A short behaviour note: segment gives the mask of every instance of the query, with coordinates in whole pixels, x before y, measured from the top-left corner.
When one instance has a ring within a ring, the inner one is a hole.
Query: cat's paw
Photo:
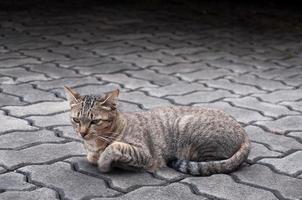
[[[99,164],[98,167],[99,171],[105,173],[112,171],[111,170],[111,165],[109,164]]]
[[[99,156],[95,154],[88,153],[86,157],[89,163],[96,165],[99,158]]]

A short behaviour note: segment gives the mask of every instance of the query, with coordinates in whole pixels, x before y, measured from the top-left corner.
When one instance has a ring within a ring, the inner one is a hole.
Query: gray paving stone
[[[284,133],[287,131],[301,131],[302,129],[302,124],[299,122],[302,120],[302,116],[286,116],[282,118],[272,121],[261,121],[257,122],[257,124],[265,126],[265,127],[273,132]]]
[[[154,173],[157,177],[171,181],[172,180],[179,180],[184,178],[188,176],[175,170],[171,168],[165,167],[166,168],[162,168],[154,172],[156,173]]]
[[[132,46],[128,45],[123,45],[125,46],[120,46],[109,48],[104,49],[98,48],[94,49],[93,51],[97,53],[99,55],[104,56],[121,55],[129,54],[139,52],[143,50],[143,48],[139,47]]]
[[[272,170],[265,166],[257,164],[256,164],[249,167],[241,168],[243,169],[239,171],[234,173],[242,182],[247,183],[254,184],[258,186],[268,188],[273,190],[277,190],[284,198],[293,199],[301,199],[302,195],[302,190],[299,189],[302,187],[302,179],[297,179],[292,177],[279,174],[273,172]]]
[[[73,68],[79,70],[80,73],[84,75],[98,74],[111,73],[118,72],[126,70],[135,70],[139,68],[127,63],[118,63],[120,62],[114,63],[113,61],[110,63],[106,63],[98,64],[93,66],[75,67]]]
[[[0,74],[2,74],[10,76],[16,78],[16,79],[17,80],[12,83],[17,83],[30,81],[41,80],[47,80],[50,78],[46,78],[45,75],[44,75],[40,73],[26,71],[24,68],[17,67],[19,68],[6,68],[0,69]]]
[[[216,102],[212,103],[202,103],[194,104],[194,106],[198,106],[207,107],[211,108],[220,109],[224,111],[232,116],[238,121],[246,124],[250,123],[254,121],[261,120],[266,120],[269,118],[266,118],[261,115],[257,112],[240,108],[231,106],[231,105],[225,102]]]
[[[72,142],[64,144],[43,144],[24,149],[20,150],[0,150],[0,163],[5,166],[12,169],[18,168],[18,167],[31,164],[43,164],[47,162],[63,159],[69,156],[76,155],[84,155],[84,150],[82,144],[77,142]]]
[[[71,169],[71,166],[67,163],[62,162],[58,162],[50,165],[31,166],[27,166],[20,169],[19,170],[23,172],[31,173],[31,180],[39,182],[44,185],[50,187],[54,187],[62,191],[63,198],[74,199],[81,199],[87,196],[103,196],[107,197],[112,196],[119,193],[111,189],[107,188],[105,182],[101,179],[86,175],[75,171]]]
[[[252,96],[256,96],[261,98],[262,100],[270,102],[275,103],[283,101],[294,101],[301,100],[302,98],[302,89],[293,89],[291,90],[281,90],[275,91],[271,93],[265,94],[255,94]]]
[[[143,108],[148,109],[160,106],[165,106],[170,105],[172,104],[168,101],[164,99],[157,98],[148,96],[141,92],[134,91],[134,92],[121,93],[119,98],[124,101],[139,104],[143,106]]]
[[[201,69],[204,70],[211,69],[206,63],[202,62],[199,62],[195,63],[180,63],[174,64],[170,66],[156,66],[151,68],[154,69],[160,72],[161,73],[165,74],[186,73],[201,70]]]
[[[159,187],[143,187],[119,197],[113,198],[93,198],[93,200],[106,200],[104,199],[113,200],[132,200],[136,199],[145,200],[155,199],[160,200],[175,200],[175,199],[179,200],[183,199],[202,200],[206,200],[206,198],[192,193],[188,186],[186,186],[182,184],[176,183],[174,183],[167,186]]]
[[[41,64],[41,61],[36,60],[38,59],[30,58],[24,58],[20,59],[12,59],[2,60],[0,66],[0,68],[10,68],[18,66],[21,66],[27,64]]]
[[[266,116],[274,117],[277,118],[286,115],[296,115],[300,113],[292,111],[291,111],[284,106],[276,105],[271,103],[263,102],[260,101],[253,97],[244,97],[242,98],[228,98],[223,101],[225,101],[229,102],[239,107],[245,108],[253,110],[257,110],[257,111],[262,113]]]
[[[55,53],[59,53],[69,58],[74,59],[92,57],[90,58],[98,57],[91,52],[82,50],[81,49],[77,49],[72,46],[62,46],[64,45],[60,46],[48,48],[49,49],[53,52]]]
[[[69,125],[64,125],[66,126],[57,126],[53,129],[62,137],[64,137],[71,138],[76,140],[80,140],[79,136],[75,133],[75,131],[71,125],[67,126]]]
[[[275,79],[278,80],[284,81],[287,85],[292,86],[293,86],[297,87],[302,85],[302,81],[301,83],[302,78],[302,74],[298,74],[288,77],[279,77]]]
[[[301,138],[302,140],[302,132],[291,132],[287,135],[296,137],[298,138]]]
[[[298,172],[302,172],[302,168],[300,164],[300,162],[302,158],[302,151],[298,151],[296,152],[295,152],[282,158],[269,158],[263,159],[259,162],[268,164],[273,165],[276,170],[287,174],[293,175],[297,173]],[[300,149],[302,150],[302,143]]]
[[[3,200],[21,199],[24,200],[41,200],[39,199],[47,200],[51,200],[58,199],[58,198],[55,191],[52,190],[47,188],[41,188],[31,191],[7,191],[3,193],[0,193],[0,198]]]
[[[293,67],[295,68],[288,68],[285,70],[282,68],[278,68],[259,73],[258,76],[268,79],[279,79],[283,77],[288,77],[296,75],[300,73],[301,73],[301,68],[297,67]]]
[[[201,83],[207,84],[208,86],[212,88],[223,89],[228,90],[240,95],[245,95],[259,93],[265,93],[265,91],[259,90],[255,87],[252,86],[235,83],[232,82],[226,79],[221,79],[217,80],[208,80],[198,81]]]
[[[301,143],[297,142],[295,139],[281,135],[271,133],[267,132],[264,132],[262,129],[255,126],[246,126],[245,129],[251,140],[254,141],[266,144],[273,150],[277,151],[286,152],[292,149],[300,149],[301,147]]]
[[[231,76],[226,78],[233,80],[235,82],[240,84],[240,83],[254,86],[265,90],[272,91],[282,89],[292,89],[292,87],[290,86],[285,85],[278,81],[270,79],[259,78],[254,75],[246,74],[247,75],[237,76]]]
[[[50,115],[59,112],[61,112],[69,110],[69,106],[67,101],[64,101],[60,102],[44,102],[32,104],[24,106],[6,106],[2,108],[5,109],[9,110],[9,113],[15,116],[21,117],[31,115]]]
[[[8,134],[2,135],[0,135],[0,149],[12,149],[16,148],[25,147],[46,142],[58,142],[63,141],[63,139],[55,136],[56,135],[52,132],[47,130],[41,130],[37,131],[33,131],[27,132],[22,131],[14,132]]]
[[[136,89],[142,87],[155,87],[157,86],[152,84],[148,81],[130,77],[124,74],[99,74],[94,76],[97,77],[104,81],[111,82],[123,85],[124,87],[132,89]]]
[[[140,106],[134,103],[130,103],[125,101],[120,100],[118,103],[118,109],[123,112],[138,112],[144,110],[140,107],[138,107]]]
[[[4,114],[4,112],[0,110],[1,121],[0,132],[1,133],[8,131],[17,130],[33,130],[38,129],[34,127],[29,125],[28,121],[21,119],[9,116]]]
[[[31,69],[33,71],[43,73],[52,78],[72,77],[79,76],[75,71],[68,69],[59,67],[54,64],[50,63],[46,63],[48,64],[30,65],[25,65],[25,67],[27,67]]]
[[[136,56],[138,55],[133,54],[129,54],[127,55],[118,55],[110,56],[113,58],[117,60],[122,62],[126,62],[134,64],[139,67],[145,68],[151,66],[165,65],[157,60],[144,58],[143,58]]]
[[[3,76],[1,77],[0,78],[0,84],[14,84],[15,82],[15,80],[11,77]]]
[[[25,84],[21,84],[19,85],[0,85],[1,88],[7,93],[19,96],[22,96],[25,101],[33,103],[34,102],[43,101],[62,100],[54,96],[54,94],[43,91],[36,89],[34,89],[31,85]]]
[[[167,96],[167,98],[172,99],[177,103],[185,105],[193,103],[211,102],[220,100],[227,97],[236,97],[238,96],[230,93],[230,92],[222,90],[216,90],[214,91],[199,91],[191,93],[186,95],[180,96]]]
[[[65,61],[61,61],[57,62],[61,67],[68,68],[75,67],[73,66],[82,67],[93,66],[98,65],[104,63],[108,63],[112,62],[112,59],[107,57],[101,57],[91,58],[87,57],[79,58],[77,56],[77,58]]]
[[[89,164],[89,162],[85,159],[87,158],[72,158],[67,160],[68,161],[75,164],[77,171],[90,174],[91,175],[104,178],[104,179],[109,180],[111,188],[115,188],[125,192],[129,191],[141,186],[160,185],[164,184],[166,181],[154,178],[152,175],[146,172],[139,172],[125,171],[117,169],[109,173],[100,173],[96,166]]]
[[[219,59],[206,62],[212,66],[218,67],[224,69],[228,69],[236,73],[240,73],[249,72],[254,70],[254,67],[250,65],[242,63],[238,63],[224,59]]]
[[[71,87],[74,87],[89,84],[102,84],[103,82],[97,80],[96,78],[92,77],[69,77],[65,78],[53,80],[45,81],[34,81],[33,84],[35,85],[39,88],[47,90],[50,89],[61,88],[61,90],[64,85]]]
[[[203,80],[211,80],[226,76],[231,74],[232,73],[228,71],[223,69],[205,69],[199,71],[188,73],[177,73],[176,75],[184,80],[188,81]]]
[[[27,103],[21,102],[19,98],[14,96],[1,93],[0,94],[0,107],[7,105],[23,105]]]
[[[234,200],[240,200],[244,199],[249,200],[254,200],[258,199],[260,200],[264,199],[271,200],[277,200],[278,198],[274,196],[271,192],[263,190],[253,187],[241,184],[234,181],[230,176],[221,174],[216,174],[218,175],[214,175],[207,177],[192,177],[184,179],[182,182],[188,183],[194,185],[198,190],[202,194],[208,194],[215,197],[220,198]]]
[[[0,174],[1,174],[7,171],[6,169],[0,166]]]
[[[152,51],[148,52],[144,51],[145,52],[138,52],[138,53],[142,58],[146,58],[155,60],[159,60],[160,62],[168,65],[171,64],[177,63],[186,62],[186,60],[180,56],[175,55],[173,56],[166,54],[164,54],[160,51]]]
[[[144,80],[146,80],[152,83],[153,84],[163,86],[171,84],[178,81],[178,79],[172,76],[165,75],[161,74],[159,74],[151,70],[147,69],[142,69],[144,70],[134,71],[126,71],[125,73],[132,77]]]
[[[201,84],[195,83],[177,82],[170,85],[159,87],[161,88],[142,88],[142,90],[147,91],[150,95],[160,97],[168,95],[181,95],[195,91],[213,91],[213,89],[209,88],[206,87]]]
[[[209,51],[205,51],[203,52],[199,52],[195,54],[188,55],[184,55],[184,57],[188,60],[192,61],[209,60],[213,60],[221,58],[227,57],[231,54],[224,52],[219,52]]]
[[[35,57],[41,59],[42,61],[49,62],[59,60],[67,60],[68,58],[64,56],[57,53],[54,53],[48,50],[44,49],[40,49],[36,50],[24,50],[21,52],[25,55]]]
[[[33,121],[34,125],[41,127],[55,126],[62,125],[69,125],[70,123],[69,114],[68,112],[64,112],[64,113],[57,114],[44,116],[32,116],[25,118],[28,119],[29,119]]]
[[[254,162],[260,159],[265,160],[261,158],[272,157],[277,157],[282,155],[281,153],[269,150],[268,148],[263,145],[258,143],[252,142],[251,145],[251,149],[250,153],[248,157],[248,160]]]
[[[302,112],[302,101],[297,101],[299,102],[283,102],[279,104],[284,105],[292,107],[291,108],[297,111],[298,111]]]
[[[9,173],[1,174],[0,175],[0,190],[26,190],[35,188],[35,186],[31,184],[26,182],[25,179],[24,175],[17,173],[11,172],[7,172]],[[0,196],[2,194],[1,192]]]

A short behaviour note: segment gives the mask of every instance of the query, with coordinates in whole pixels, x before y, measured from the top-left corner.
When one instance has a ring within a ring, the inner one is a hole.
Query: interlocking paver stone
[[[57,88],[61,88],[61,90],[64,85],[71,87],[79,86],[87,84],[102,84],[102,82],[93,77],[78,77],[70,78],[72,77],[69,77],[65,78],[53,80],[45,81],[36,81],[32,82],[35,86],[36,84],[38,88],[45,89],[45,90]]]
[[[0,135],[0,149],[11,149],[21,147],[26,147],[37,144],[48,142],[58,142],[63,141],[63,138],[56,137],[54,133],[50,131],[46,130],[41,130],[37,131],[20,131],[7,134],[3,135]]]
[[[263,113],[265,116],[276,117],[274,118],[280,117],[286,115],[295,115],[299,113],[291,111],[289,109],[284,106],[276,105],[271,103],[263,102],[260,101],[255,98],[251,97],[244,97],[242,98],[233,98],[225,99],[225,101],[229,102],[239,107],[245,108],[253,110],[256,110]]]
[[[243,182],[248,183],[249,183],[263,187],[278,191],[284,198],[295,199],[301,199],[302,195],[302,190],[300,189],[302,186],[302,179],[296,179],[292,177],[275,173],[272,170],[265,166],[257,164],[256,164],[249,167],[241,168],[243,169],[238,172],[233,173]]]
[[[172,82],[177,82],[177,78],[174,78],[176,77],[160,74],[159,74],[151,70],[145,69],[143,70],[127,71],[124,73],[131,75],[129,76],[134,77],[140,79],[147,80],[153,83],[154,84],[162,86],[168,85],[174,83]]]
[[[35,130],[36,128],[32,126],[30,126],[28,121],[21,119],[9,116],[4,114],[4,112],[0,110],[1,121],[0,132],[1,133],[8,131],[17,130]]]
[[[64,102],[44,102],[32,104],[24,106],[6,106],[2,108],[5,109],[9,110],[10,114],[20,117],[30,115],[48,115],[64,111],[69,110],[69,106],[67,101],[62,101]]]
[[[30,173],[31,177],[31,180],[39,182],[46,186],[54,187],[60,189],[65,198],[74,199],[80,199],[86,196],[113,196],[119,193],[115,191],[106,187],[104,180],[83,174],[75,171],[71,169],[71,166],[67,163],[62,162],[58,162],[50,165],[32,166],[27,166],[20,169],[20,171]]]
[[[41,64],[41,62],[36,59],[32,58],[25,58],[21,59],[9,59],[1,61],[0,66],[0,68],[9,68],[19,66],[26,64]]]
[[[152,97],[148,96],[141,92],[136,92],[135,90],[134,92],[122,93],[121,94],[119,98],[122,100],[129,102],[134,102],[134,103],[142,105],[143,108],[148,109],[159,106],[171,105],[171,104],[168,100]]]
[[[269,158],[263,159],[259,162],[264,163],[265,163],[273,165],[275,169],[284,173],[293,175],[294,174],[302,171],[302,166],[301,168],[300,162],[302,158],[302,151],[297,151],[298,152],[295,152],[282,158]],[[301,150],[302,150],[302,143],[301,145]]]
[[[262,125],[266,127],[270,130],[278,132],[283,133],[287,131],[301,131],[302,129],[302,124],[300,123],[302,119],[302,116],[288,116],[272,121],[265,121],[257,122],[257,124]]]
[[[40,80],[48,80],[48,78],[44,75],[40,73],[32,72],[30,72],[24,69],[24,68],[19,67],[17,68],[8,68],[0,69],[0,74],[8,75],[12,77],[16,78],[16,83],[31,81]]]
[[[47,188],[42,188],[31,191],[7,191],[3,193],[0,194],[0,198],[3,200],[21,199],[24,200],[41,200],[39,199],[47,200],[51,200],[58,199],[57,195],[55,191]]]
[[[65,158],[69,156],[76,155],[84,155],[84,150],[81,143],[75,142],[71,142],[64,144],[43,144],[20,150],[0,150],[0,164],[11,168],[15,168],[26,165],[31,164],[40,164]]]
[[[269,150],[268,148],[261,144],[260,144],[253,142],[251,144],[251,149],[250,153],[248,157],[249,160],[253,162],[260,159],[267,157],[276,157],[281,156],[281,153]]]
[[[25,103],[20,101],[20,99],[18,97],[2,93],[0,93],[1,94],[0,97],[0,107],[7,105],[18,105],[27,104]]]
[[[35,186],[31,184],[26,182],[25,179],[24,175],[17,173],[11,172],[7,172],[9,173],[1,174],[0,175],[0,190],[24,190],[33,189]]]
[[[157,70],[161,73],[164,74],[165,74],[186,73],[196,71],[198,71],[202,69],[211,69],[206,63],[200,62],[196,62],[198,63],[180,63],[174,64],[170,66],[156,66],[151,68]]]
[[[44,116],[35,116],[27,117],[26,119],[32,120],[35,125],[42,127],[54,126],[63,125],[69,125],[70,123],[69,114],[68,112],[64,112],[64,113],[57,114]]]
[[[224,69],[204,69],[199,71],[188,73],[178,73],[177,76],[187,81],[204,80],[210,80],[215,79],[226,76],[231,74],[232,73]]]
[[[110,181],[110,184],[112,188],[116,188],[125,192],[136,188],[141,186],[154,185],[160,185],[165,183],[167,181],[165,181],[158,179],[153,178],[152,175],[146,172],[136,172],[122,171],[116,170],[110,173],[103,173],[105,174],[100,173],[96,166],[89,164],[86,158],[70,158],[72,159],[68,159],[68,161],[75,164],[78,171],[91,174],[95,176],[99,176],[105,178],[105,179]]]
[[[271,93],[265,94],[255,94],[252,96],[256,96],[262,99],[262,100],[274,103],[285,101],[293,101],[302,100],[302,95],[301,97],[302,89],[292,89],[290,90],[281,90],[275,91]]]
[[[99,74],[94,76],[97,77],[104,81],[116,83],[124,85],[124,87],[132,89],[136,89],[142,87],[156,87],[156,85],[151,84],[149,81],[145,80],[138,79],[136,78],[132,78],[124,74]]]
[[[55,95],[54,94],[43,91],[36,89],[34,89],[31,85],[27,84],[24,84],[20,85],[0,85],[0,89],[1,88],[7,93],[23,97],[24,100],[30,102],[47,101],[56,100],[60,100],[59,98],[55,97]]]
[[[181,95],[195,91],[213,91],[213,89],[209,88],[206,87],[201,84],[195,83],[177,82],[170,85],[159,87],[161,88],[143,88],[142,90],[146,91],[153,96],[162,97],[160,96],[173,95]]]
[[[131,69],[136,70],[139,68],[127,63],[122,63],[118,62],[116,63],[112,61],[111,63],[105,63],[99,64],[92,66],[79,67],[75,67],[73,68],[79,70],[80,73],[85,75],[96,74],[102,74],[118,72]]]
[[[249,85],[245,85],[238,83],[234,83],[229,80],[225,79],[221,79],[217,80],[206,80],[198,81],[207,85],[212,88],[223,89],[231,91],[236,94],[243,95],[253,94],[258,93],[265,93],[265,91],[260,90],[255,87]]]
[[[292,138],[281,135],[271,133],[263,131],[261,128],[254,126],[246,126],[245,129],[251,140],[254,141],[261,143],[267,144],[273,150],[284,152],[286,152],[292,149],[298,149],[302,147],[300,143],[294,139]]]
[[[227,97],[236,97],[238,96],[230,93],[230,92],[222,90],[216,90],[214,91],[199,91],[191,93],[186,95],[180,96],[167,96],[167,98],[172,99],[177,103],[185,105],[185,104],[196,103],[201,103],[206,102],[204,103],[216,101],[223,99]]]
[[[278,200],[271,192],[252,187],[245,185],[237,183],[229,176],[221,174],[218,175],[214,175],[207,177],[200,178],[198,177],[192,177],[184,179],[182,182],[188,183],[193,185],[197,188],[199,192],[203,194],[208,194],[220,198],[234,200],[240,200],[244,199],[249,200],[247,199],[254,200],[258,199],[260,200],[264,199],[273,200]]]
[[[136,190],[120,197],[112,198],[93,198],[93,200],[107,200],[105,199],[112,200],[132,200],[136,199],[145,200],[155,199],[160,200],[170,200],[175,199],[179,200],[184,199],[200,200],[204,200],[208,199],[204,197],[199,195],[193,194],[189,188],[189,187],[182,184],[177,183],[173,183],[173,184],[167,186],[159,187],[143,187]]]

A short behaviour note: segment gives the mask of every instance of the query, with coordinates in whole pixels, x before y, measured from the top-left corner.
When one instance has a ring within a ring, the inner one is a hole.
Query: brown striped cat
[[[119,90],[109,92],[102,96],[86,95],[81,95],[72,89],[65,87],[66,94],[70,104],[71,109],[70,116],[71,122],[77,134],[83,138],[85,147],[88,153],[87,158],[90,163],[97,164],[100,172],[108,172],[114,167],[129,169],[144,169],[152,172],[167,165],[181,172],[196,175],[210,175],[216,173],[228,173],[238,168],[247,157],[250,149],[250,142],[243,128],[231,117],[222,111],[218,110],[199,107],[173,106],[155,108],[149,111],[128,113],[120,112],[117,107],[117,98],[119,94]]]

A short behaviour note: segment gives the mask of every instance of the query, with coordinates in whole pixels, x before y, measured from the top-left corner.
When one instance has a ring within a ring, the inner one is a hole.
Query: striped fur
[[[248,155],[250,147],[250,143],[246,133],[237,121],[223,111],[199,107],[178,106],[158,107],[148,111],[128,113],[120,112],[117,108],[117,102],[118,90],[109,92],[102,96],[95,96],[89,95],[83,96],[67,87],[65,88],[71,109],[70,115],[72,124],[79,136],[83,138],[85,147],[87,151],[87,158],[90,163],[97,164],[101,172],[108,172],[114,167],[136,170],[139,169],[144,169],[152,172],[162,167],[169,166],[181,172],[196,175],[210,175],[216,173],[227,173],[236,169],[244,162]]]
[[[168,166],[169,166],[183,173],[185,173],[193,175],[197,175],[206,176],[219,173],[227,173],[231,172],[235,170],[247,159],[250,149],[250,142],[248,138],[246,138],[244,142],[241,146],[236,153],[229,158],[224,160],[211,161],[205,162],[204,161],[200,162],[195,161],[183,160],[175,159],[168,162]]]

